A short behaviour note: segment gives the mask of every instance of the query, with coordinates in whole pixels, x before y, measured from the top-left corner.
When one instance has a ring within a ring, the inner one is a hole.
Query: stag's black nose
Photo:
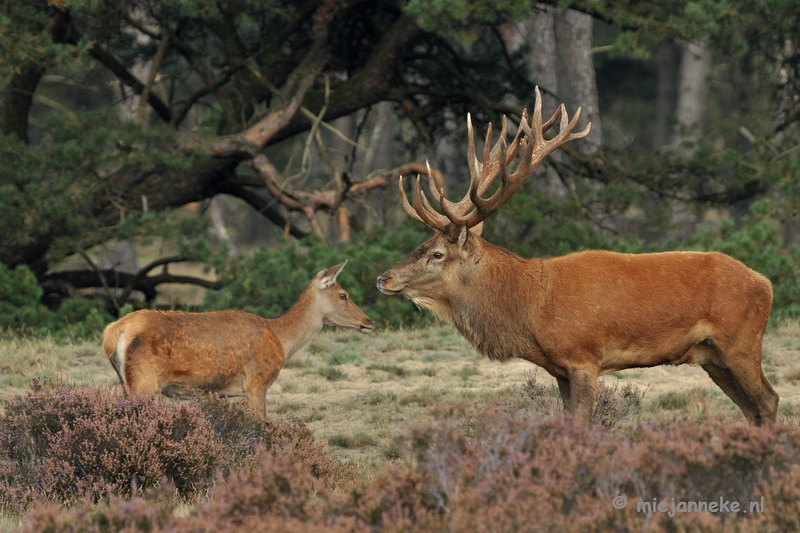
[[[390,278],[384,275],[377,276],[376,285],[379,290],[385,282],[386,283]]]

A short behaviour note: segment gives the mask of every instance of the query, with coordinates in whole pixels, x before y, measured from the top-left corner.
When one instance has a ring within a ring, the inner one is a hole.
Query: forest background
[[[790,0],[665,2],[387,1],[254,1],[27,0],[1,3],[0,26],[0,326],[13,330],[79,336],[96,335],[111,318],[140,307],[211,309],[238,307],[270,317],[286,309],[317,270],[349,258],[341,282],[363,308],[384,326],[410,325],[428,320],[407,301],[379,297],[372,280],[425,238],[428,232],[401,210],[396,183],[398,174],[424,173],[427,159],[452,198],[466,191],[466,113],[481,133],[507,115],[514,129],[524,107],[532,108],[534,86],[541,88],[546,116],[561,102],[592,124],[590,136],[553,154],[517,196],[487,223],[486,238],[526,257],[545,257],[593,247],[638,252],[672,249],[722,250],[771,278],[775,289],[774,316],[800,312],[798,143],[797,124],[800,117],[800,7]]]

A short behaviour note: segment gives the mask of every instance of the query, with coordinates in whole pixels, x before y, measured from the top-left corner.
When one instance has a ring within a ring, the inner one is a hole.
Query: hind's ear
[[[345,261],[332,267],[320,271],[316,276],[318,289],[326,289],[335,283],[338,276],[348,261],[346,259]]]

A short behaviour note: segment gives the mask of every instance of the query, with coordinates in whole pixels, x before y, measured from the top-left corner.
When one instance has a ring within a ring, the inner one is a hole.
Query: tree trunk
[[[543,116],[551,116],[555,111],[559,103],[559,88],[557,70],[557,57],[555,20],[554,15],[556,8],[542,4],[537,4],[536,10],[527,16],[524,21],[517,24],[512,35],[511,49],[518,49],[526,42],[530,44],[530,50],[525,58],[525,63],[531,82],[538,86],[541,91]]]
[[[595,72],[592,56],[592,19],[590,15],[566,8],[559,17],[556,28],[558,48],[563,59],[567,75],[565,87],[560,87],[563,94],[568,83],[569,93],[564,95],[569,105],[567,111],[571,113],[578,107],[582,108],[581,116],[575,131],[583,129],[588,122],[592,123],[591,131],[586,137],[577,143],[577,148],[581,153],[588,154],[596,152],[602,144],[602,132]]]
[[[555,7],[543,4],[537,4],[536,9],[523,20],[515,25],[509,35],[509,47],[513,52],[526,45],[530,47],[525,57],[525,64],[530,81],[539,88],[542,101],[542,111],[543,117],[549,118],[556,110],[561,101],[559,89],[558,55],[555,18],[558,11]],[[533,178],[536,182],[536,188],[558,198],[565,198],[568,193],[553,165],[540,165]],[[557,151],[550,156],[551,161],[561,162],[561,154]],[[531,108],[534,101],[522,103],[523,107]]]
[[[657,149],[669,145],[672,135],[676,104],[678,98],[679,48],[675,43],[668,43],[659,47],[657,58],[657,73],[656,122],[653,129],[652,146]]]
[[[22,68],[20,72],[13,76],[8,86],[0,95],[0,133],[7,135],[14,135],[28,143],[28,116],[33,99],[33,95],[45,70],[37,65],[29,65]]]
[[[676,124],[671,143],[672,147],[679,156],[689,158],[696,150],[696,144],[702,133],[702,124],[706,113],[709,88],[709,78],[711,70],[713,53],[705,44],[693,42],[683,46],[680,73],[680,80],[676,111]]]

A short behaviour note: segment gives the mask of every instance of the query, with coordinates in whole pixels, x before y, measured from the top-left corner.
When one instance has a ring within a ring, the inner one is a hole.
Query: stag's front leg
[[[578,420],[583,422],[590,423],[592,419],[596,400],[596,388],[598,373],[595,369],[582,367],[570,371],[568,381],[569,403],[565,402],[565,409],[570,413]],[[561,388],[561,380],[559,380],[559,388],[563,391]]]

